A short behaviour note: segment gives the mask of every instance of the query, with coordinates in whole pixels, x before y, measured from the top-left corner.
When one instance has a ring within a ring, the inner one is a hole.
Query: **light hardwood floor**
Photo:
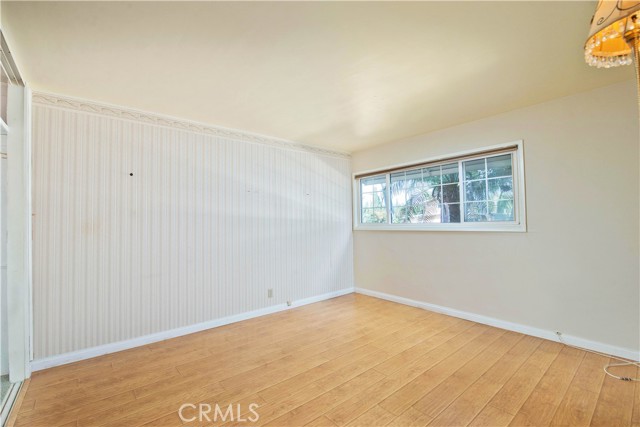
[[[139,426],[218,425],[226,423],[182,422],[177,411],[183,403],[219,405],[226,410],[229,404],[239,405],[244,418],[251,416],[249,405],[256,402],[259,420],[253,424],[227,420],[227,425],[310,426],[502,426],[511,425],[640,426],[640,383],[628,383],[605,376],[602,367],[609,359],[548,341],[365,296],[353,294],[315,304],[81,362],[34,373],[17,415],[16,426]],[[639,375],[634,366],[619,370],[629,376]],[[189,417],[196,411],[185,410]]]

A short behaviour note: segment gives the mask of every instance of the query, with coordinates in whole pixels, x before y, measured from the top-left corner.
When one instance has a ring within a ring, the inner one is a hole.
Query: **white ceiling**
[[[633,68],[598,70],[584,65],[582,48],[594,7],[594,2],[392,2],[319,3],[97,2],[2,2],[2,24],[22,73],[34,89],[116,104],[192,120],[279,137],[328,148],[351,151],[485,117],[532,104],[632,78]]]

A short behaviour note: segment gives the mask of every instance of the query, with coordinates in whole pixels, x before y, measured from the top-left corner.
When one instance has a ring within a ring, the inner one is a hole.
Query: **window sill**
[[[508,224],[484,224],[482,225],[466,223],[467,224],[440,224],[436,225],[414,224],[405,225],[401,224],[393,225],[386,224],[374,225],[358,225],[353,228],[354,231],[439,231],[437,232],[448,231],[479,232],[526,232],[526,224],[516,224],[512,223]]]

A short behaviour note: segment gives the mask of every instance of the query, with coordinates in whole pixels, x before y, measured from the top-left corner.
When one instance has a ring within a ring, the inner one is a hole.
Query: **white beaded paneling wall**
[[[282,141],[37,93],[33,104],[33,207],[34,211],[33,268],[34,359],[38,359],[151,334],[353,287],[350,157],[342,154],[316,149]],[[268,299],[268,289],[273,289],[273,297]]]

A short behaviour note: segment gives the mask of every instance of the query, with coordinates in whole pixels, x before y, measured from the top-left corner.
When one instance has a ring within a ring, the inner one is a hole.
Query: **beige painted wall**
[[[524,139],[528,233],[354,231],[355,286],[553,331],[628,349],[639,349],[639,161],[637,105],[633,82],[629,81],[462,125],[355,153],[351,159],[354,172],[515,140]]]

